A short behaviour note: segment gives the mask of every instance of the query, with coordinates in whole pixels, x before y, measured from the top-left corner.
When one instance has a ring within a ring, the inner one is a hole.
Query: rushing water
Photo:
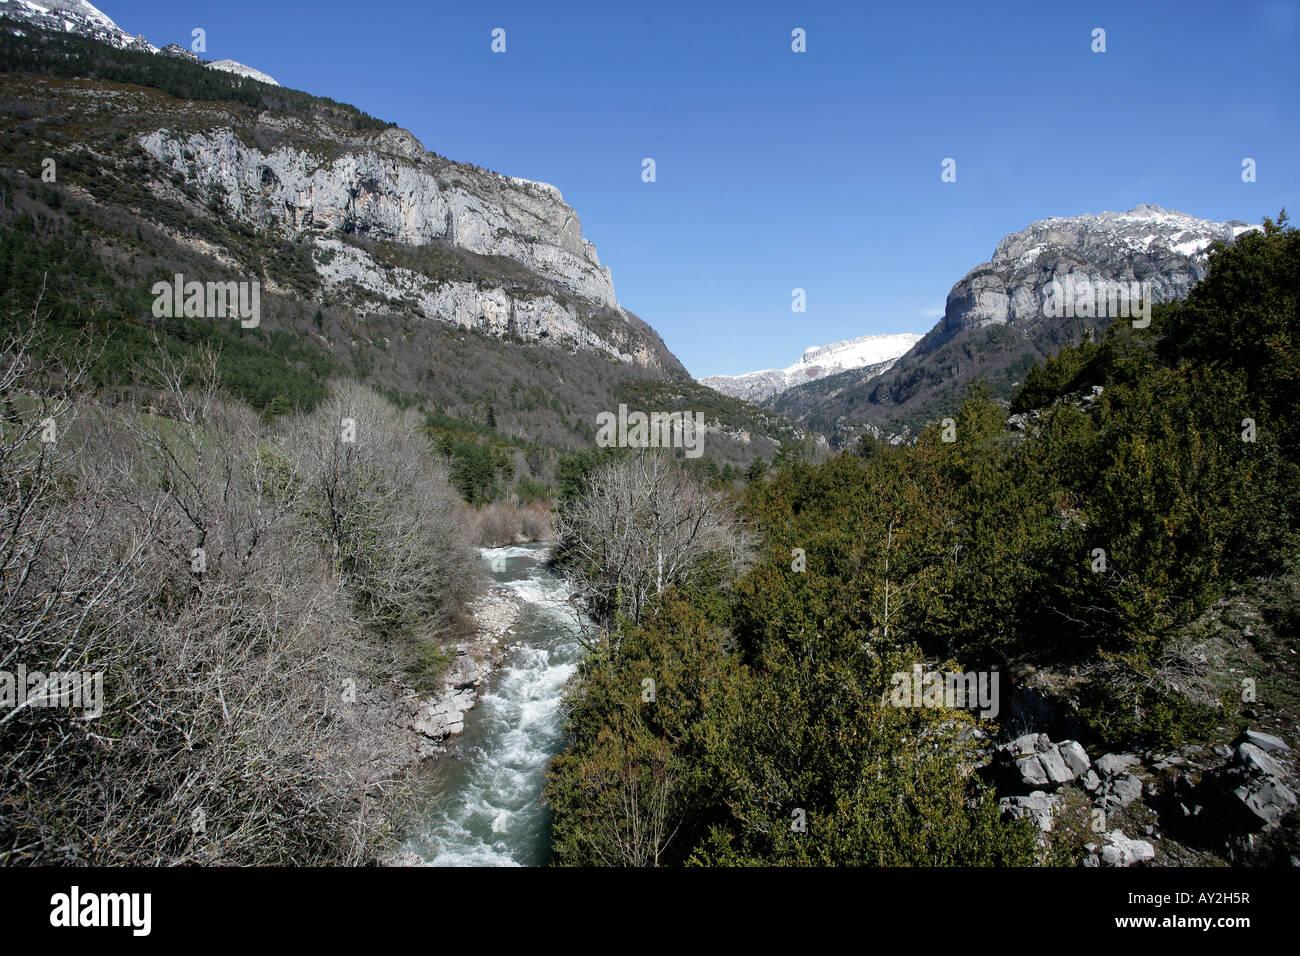
[[[428,813],[407,845],[433,866],[497,865],[543,866],[549,862],[550,819],[540,800],[546,764],[561,746],[561,696],[582,652],[573,620],[564,610],[565,584],[544,567],[546,545],[534,544],[481,551],[495,581],[515,592],[525,603],[513,640],[500,669],[480,689],[476,707],[466,713],[464,733],[451,740],[448,756],[439,761],[437,790]]]

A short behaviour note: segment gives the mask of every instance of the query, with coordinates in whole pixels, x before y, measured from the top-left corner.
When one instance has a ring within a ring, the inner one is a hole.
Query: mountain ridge
[[[184,56],[209,68],[233,74],[275,86],[281,85],[270,75],[233,59],[203,61],[194,53],[175,44],[169,44],[161,48],[154,46],[141,34],[133,35],[123,29],[111,18],[85,0],[0,0],[0,16],[5,16],[49,30],[60,30],[100,41],[120,49],[175,56]]]
[[[821,346],[806,348],[799,360],[783,369],[764,369],[738,375],[713,375],[700,378],[699,382],[725,394],[759,404],[766,402],[792,387],[842,371],[851,369],[872,368],[875,375],[886,370],[922,337],[913,333],[866,335]]]
[[[947,298],[944,317],[887,371],[873,376],[849,371],[793,388],[764,403],[767,408],[796,417],[845,446],[864,434],[893,441],[904,440],[925,424],[954,409],[974,379],[988,379],[995,397],[1005,400],[1028,368],[1088,333],[1101,334],[1114,317],[1097,315],[1048,316],[1047,302],[1052,281],[1100,284],[1138,283],[1155,303],[1180,298],[1206,273],[1208,249],[1216,242],[1231,242],[1244,233],[1260,228],[1236,219],[1218,223],[1145,202],[1127,211],[1045,218],[999,240],[989,261],[977,265],[955,283]]]

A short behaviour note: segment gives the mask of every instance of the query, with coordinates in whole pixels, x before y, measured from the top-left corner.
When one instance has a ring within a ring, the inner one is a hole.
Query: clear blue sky
[[[613,273],[620,302],[649,321],[695,376],[787,365],[806,347],[864,334],[930,329],[953,283],[990,256],[999,238],[1043,217],[1126,209],[1146,201],[1206,218],[1257,221],[1286,205],[1300,219],[1299,1],[1083,3],[1046,0],[1030,3],[785,3],[561,2],[252,2],[244,0],[96,0],[127,31],[188,46],[194,26],[207,30],[207,59],[233,58],[274,75],[282,84],[346,101],[411,130],[430,150],[501,172],[556,184]],[[1242,157],[1258,161],[1258,182],[1241,182]],[[940,182],[943,158],[957,160],[957,183]],[[494,27],[506,29],[507,53],[489,50]],[[791,313],[794,287],[807,290],[807,313]],[[1106,29],[1107,53],[1091,53],[1091,31]],[[791,52],[793,28],[807,30],[807,53]],[[657,183],[641,182],[642,158],[657,162]]]

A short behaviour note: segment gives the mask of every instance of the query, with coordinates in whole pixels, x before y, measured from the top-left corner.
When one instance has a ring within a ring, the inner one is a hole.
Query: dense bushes
[[[455,493],[442,478],[415,423],[361,388],[343,387],[318,413],[271,428],[249,409],[221,397],[213,359],[189,369],[163,360],[149,369],[155,409],[101,407],[80,391],[80,370],[50,364],[32,332],[0,348],[0,488],[4,499],[0,521],[0,670],[102,672],[103,716],[87,720],[78,709],[19,706],[0,710],[0,861],[8,863],[154,864],[191,863],[239,864],[361,862],[386,840],[389,803],[372,800],[366,789],[372,759],[341,717],[348,687],[365,678],[385,679],[435,660],[442,636],[437,629],[464,599],[472,571]],[[356,419],[356,445],[338,448],[342,415]]]

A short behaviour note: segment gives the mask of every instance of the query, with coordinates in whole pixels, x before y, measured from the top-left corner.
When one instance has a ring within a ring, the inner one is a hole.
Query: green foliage
[[[967,777],[960,764],[971,756],[971,742],[943,712],[893,708],[881,702],[891,673],[908,668],[914,657],[896,652],[877,659],[863,653],[861,641],[846,632],[791,636],[771,641],[753,664],[730,652],[716,612],[671,595],[651,622],[599,645],[586,660],[571,695],[570,731],[577,743],[552,763],[546,795],[556,814],[553,844],[558,862],[571,865],[774,864],[797,865],[949,865],[1032,863],[1035,834],[1024,822],[1001,822],[993,795]]]
[[[157,352],[154,336],[178,363],[205,347],[217,350],[223,386],[252,406],[274,416],[290,409],[310,410],[325,396],[324,383],[335,367],[324,351],[283,330],[242,329],[237,321],[208,320],[183,317],[155,318],[152,314],[151,281],[123,284],[96,256],[85,236],[78,237],[56,224],[24,214],[12,218],[0,217],[0,322],[0,332],[10,332],[21,314],[38,300],[46,334],[41,345],[49,351],[66,352],[86,330],[93,334],[95,345],[90,373],[93,384],[107,389],[142,385],[137,370]]]
[[[556,473],[558,500],[562,503],[571,500],[585,490],[588,478],[600,467],[616,457],[627,453],[622,449],[597,447],[584,449],[561,455],[557,464]]]
[[[1028,370],[1024,383],[1016,393],[1011,403],[1011,412],[1017,413],[1048,406],[1060,396],[1080,389],[1089,384],[1094,384],[1089,380],[1095,375],[1094,366],[1100,350],[1089,335],[1077,346],[1063,348],[1059,353],[1040,365],[1035,365]]]
[[[493,454],[490,448],[471,439],[445,436],[438,442],[438,452],[449,460],[450,474],[453,484],[466,501],[473,504],[490,502],[495,498],[497,489]]]
[[[1098,680],[1088,683],[1079,710],[1079,716],[1099,742],[1109,748],[1124,748],[1136,741],[1158,748],[1174,748],[1192,740],[1202,740],[1223,717],[1217,708],[1203,706],[1184,697],[1153,685],[1121,688],[1109,681]],[[1144,662],[1138,665],[1149,672],[1149,666]]]
[[[1186,301],[1156,308],[1150,330],[1114,323],[1103,340],[1072,346],[1028,375],[1012,406],[1034,415],[1023,437],[1006,429],[1004,409],[977,383],[946,426],[930,426],[911,447],[865,441],[858,452],[815,464],[787,451],[763,477],[755,467],[740,507],[762,543],[752,566],[736,583],[720,577],[670,594],[588,657],[572,693],[571,748],[554,763],[546,797],[556,811],[556,858],[570,864],[1001,864],[1035,862],[1033,827],[1000,820],[993,794],[962,768],[971,761],[968,713],[882,706],[890,674],[919,663],[954,670],[1017,659],[1082,670],[1077,716],[1087,738],[1111,746],[1167,746],[1202,737],[1223,720],[1222,674],[1197,672],[1183,645],[1190,625],[1234,582],[1283,569],[1297,554],[1297,345],[1300,245],[1293,231],[1276,225],[1212,255],[1210,273]],[[586,453],[560,463],[563,494],[578,494],[598,456]],[[656,682],[654,703],[640,696],[647,680]],[[1257,422],[1253,442],[1243,420]]]

